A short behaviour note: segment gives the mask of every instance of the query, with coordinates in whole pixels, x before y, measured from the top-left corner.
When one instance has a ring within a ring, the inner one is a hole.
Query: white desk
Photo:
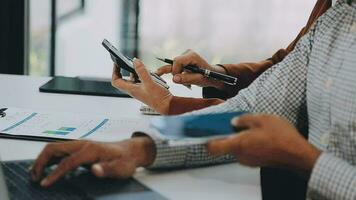
[[[259,178],[259,170],[245,167],[238,164],[223,165],[194,169],[155,173],[139,169],[135,176],[140,181],[149,187],[157,191],[170,199],[241,199],[254,200],[261,199],[260,183]],[[5,75],[0,75],[0,107],[4,106],[26,108],[41,111],[52,111],[79,112],[91,114],[104,114],[111,118],[116,118],[122,116],[127,116],[140,118],[147,117],[140,114],[139,109],[141,103],[133,99],[123,98],[86,96],[76,95],[48,94],[39,92],[38,88],[51,78],[45,77],[36,77]],[[17,140],[0,139],[0,155],[3,160],[35,159],[38,154],[46,143],[42,142],[37,142]],[[184,96],[188,94],[195,97],[200,95],[200,91],[197,87],[191,91],[181,86],[172,86],[173,93],[177,95]],[[128,137],[130,133],[118,134],[117,141]]]

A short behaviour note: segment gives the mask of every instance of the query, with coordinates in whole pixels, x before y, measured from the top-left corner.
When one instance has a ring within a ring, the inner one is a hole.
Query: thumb
[[[139,59],[135,58],[134,57],[133,61],[135,69],[136,72],[140,79],[144,84],[147,83],[152,82],[151,76],[149,72],[145,67],[144,65]]]
[[[120,178],[127,178],[131,177],[134,173],[136,169],[136,166],[131,162],[124,161],[118,160],[115,160],[111,161],[107,161],[94,164],[91,169],[92,172],[95,176],[100,177]]]

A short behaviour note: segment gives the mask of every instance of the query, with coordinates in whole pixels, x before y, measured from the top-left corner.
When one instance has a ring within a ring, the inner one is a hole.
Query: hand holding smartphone
[[[129,58],[124,55],[120,52],[119,53],[118,49],[113,46],[108,40],[104,39],[102,43],[102,44],[105,48],[110,54],[111,58],[115,64],[119,66],[121,68],[131,73],[137,78],[138,78],[138,76],[134,68],[134,65],[132,59]],[[152,72],[150,72],[150,74],[153,80],[154,81],[161,86],[167,89],[170,87],[166,84],[166,83],[161,77],[156,74]]]

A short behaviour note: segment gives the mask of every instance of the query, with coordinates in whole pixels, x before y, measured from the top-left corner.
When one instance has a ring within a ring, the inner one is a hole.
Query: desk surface
[[[143,169],[139,169],[135,176],[140,181],[149,187],[157,191],[170,199],[249,199],[254,200],[261,199],[260,183],[259,178],[259,170],[245,167],[236,163],[202,168],[155,173]],[[0,75],[0,106],[26,108],[41,111],[50,111],[79,112],[91,114],[103,114],[111,118],[117,118],[121,116],[144,118],[148,117],[140,114],[139,108],[142,104],[135,100],[126,98],[106,97],[55,94],[39,93],[38,88],[51,78],[45,77],[37,77],[6,75]],[[46,143],[42,142],[25,141],[19,140],[0,139],[0,157],[5,160],[35,159],[38,154]],[[191,91],[181,86],[170,84],[172,93],[181,96],[188,96],[195,97],[200,96],[200,89],[195,88]],[[122,133],[114,140],[119,140],[127,138],[131,133]]]

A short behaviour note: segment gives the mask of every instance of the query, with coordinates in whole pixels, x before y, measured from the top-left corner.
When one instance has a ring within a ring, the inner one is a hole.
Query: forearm
[[[306,179],[306,180],[309,179],[311,173],[319,156],[320,156],[322,152],[304,139],[303,138],[304,142],[300,143],[295,140],[295,143],[286,145],[285,150],[284,150],[287,156],[283,157],[281,157],[282,162],[281,167],[287,168],[290,170],[295,172]]]
[[[167,169],[174,168],[193,167],[207,165],[218,164],[235,161],[235,159],[232,155],[216,156],[212,156],[208,153],[205,145],[199,142],[195,141],[180,141],[170,140],[152,132],[143,133],[141,132],[135,132],[132,137],[133,144],[135,145],[136,153],[134,156],[137,160],[137,167],[145,167],[149,169]]]
[[[250,62],[234,64],[226,64],[222,65],[226,68],[226,74],[237,77],[240,77],[241,73],[241,72],[238,68],[242,65],[244,69],[247,73],[251,73],[251,74],[255,75],[255,78],[259,75],[261,74],[274,64],[272,60],[269,59],[258,62]]]
[[[223,103],[224,101],[220,99],[212,99],[194,98],[178,97],[174,96],[170,101],[169,110],[167,114],[170,115],[174,115],[181,114],[189,112],[196,110],[198,110],[215,105],[217,105]]]
[[[149,169],[161,169],[184,168],[188,168],[202,166],[218,164],[227,163],[235,161],[235,157],[231,155],[215,156],[210,155],[207,150],[205,144],[202,144],[199,142],[191,140],[192,141],[179,141],[156,138],[154,139],[156,152],[155,161],[150,165],[146,167]]]
[[[216,88],[225,92],[226,96],[222,98],[230,98],[234,96],[241,90],[247,87],[261,74],[275,64],[272,60],[264,60],[259,62],[253,63],[248,63],[230,64],[226,64],[222,65],[225,67],[218,66],[215,68],[223,71],[221,72],[238,78],[238,82],[237,85],[231,86],[233,85],[223,84],[217,85]]]

